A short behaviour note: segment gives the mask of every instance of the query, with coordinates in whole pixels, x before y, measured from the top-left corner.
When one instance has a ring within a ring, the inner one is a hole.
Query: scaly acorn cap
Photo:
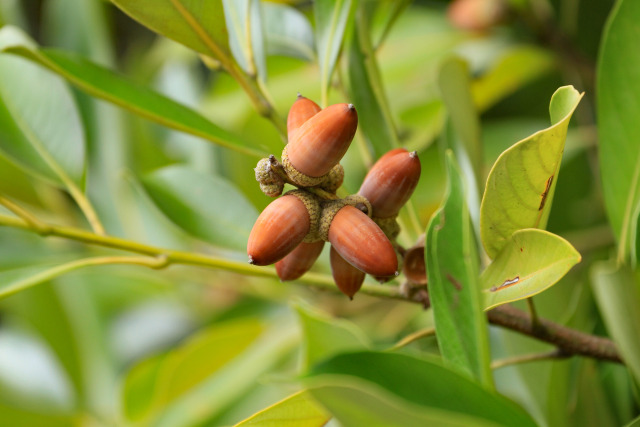
[[[288,281],[297,279],[307,272],[313,265],[321,253],[325,242],[321,240],[316,242],[310,243],[302,242],[291,252],[275,264],[276,271],[281,281]]]
[[[301,125],[316,114],[321,111],[321,107],[311,100],[298,93],[297,98],[290,109],[287,118],[287,125],[288,139],[290,140],[295,132],[299,129]]]
[[[361,271],[346,261],[336,250],[332,245],[330,252],[330,260],[332,275],[336,284],[340,291],[346,295],[352,300],[354,295],[361,287],[365,278],[365,273]]]
[[[344,167],[339,163],[335,165],[325,177],[327,177],[323,181],[319,186],[323,189],[331,193],[335,193],[342,184],[344,179]]]
[[[416,152],[409,152],[403,148],[398,148],[390,151],[384,155],[375,163],[366,176],[358,193],[366,197],[372,205],[374,218],[386,218],[395,217],[411,196],[420,178],[421,168],[420,162]]]
[[[343,258],[353,266],[368,274],[375,276],[390,276],[397,275],[398,263],[394,248],[384,233],[365,213],[353,206],[346,205],[335,214],[329,228],[328,235],[328,240]]]
[[[259,216],[251,231],[247,245],[247,252],[249,256],[249,263],[262,266],[271,264],[283,258],[302,242],[310,231],[317,230],[320,210],[319,203],[313,208],[312,196],[306,197],[307,193],[301,190],[293,190],[269,204]],[[312,209],[307,208],[312,205]]]
[[[276,197],[283,193],[282,192],[284,187],[284,181],[273,170],[271,166],[271,162],[269,158],[264,158],[259,161],[254,169],[256,180],[259,182],[261,191],[266,195],[270,197]]]
[[[302,124],[289,140],[287,154],[292,167],[299,172],[310,177],[321,177],[329,172],[340,160],[346,152],[353,138],[357,128],[358,118],[355,108],[352,104],[341,103],[332,105],[319,112]]]

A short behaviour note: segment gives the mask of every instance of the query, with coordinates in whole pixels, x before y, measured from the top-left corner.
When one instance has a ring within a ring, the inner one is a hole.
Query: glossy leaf
[[[612,262],[600,262],[592,267],[591,276],[593,288],[598,306],[603,317],[609,333],[619,349],[622,357],[637,382],[640,382],[640,339],[637,327],[640,323],[640,288],[638,287],[637,272],[633,272],[628,266],[617,266]]]
[[[108,101],[145,118],[171,128],[209,140],[224,147],[257,157],[261,157],[263,153],[250,147],[248,143],[213,123],[199,113],[160,94],[136,83],[105,68],[72,53],[51,49],[40,49],[20,30],[14,27],[2,27],[0,31],[0,50],[23,57],[40,64],[63,77],[76,86],[91,95]]]
[[[552,97],[550,104],[551,127],[540,131],[517,143],[502,153],[493,166],[488,178],[481,206],[480,221],[482,242],[489,257],[493,259],[508,241],[513,232],[525,228],[545,228],[549,216],[566,138],[569,121],[582,96],[570,85],[558,89]]]
[[[320,427],[325,425],[331,417],[319,404],[315,402],[308,391],[302,391],[294,394],[255,414],[234,426],[239,427],[244,427],[248,426],[265,427],[293,426],[300,427]]]
[[[432,306],[439,347],[444,359],[474,378],[487,388],[493,388],[492,383],[487,325],[483,311],[478,276],[478,257],[471,225],[469,212],[465,199],[465,188],[462,175],[455,164],[453,154],[449,151],[446,157],[448,180],[447,192],[442,205],[432,218],[427,229],[427,236],[425,256],[429,287],[429,295]]]
[[[360,124],[359,128],[373,148],[375,158],[379,158],[392,148],[398,146],[398,140],[379,72],[375,54],[372,47],[369,33],[367,31],[367,24],[364,19],[359,19],[348,47],[348,70],[351,99],[358,112]]]
[[[600,165],[602,177],[602,186],[607,214],[619,243],[619,261],[626,261],[631,252],[635,254],[636,240],[636,230],[640,200],[640,132],[638,126],[638,117],[640,117],[640,81],[636,72],[640,65],[640,53],[637,48],[637,23],[640,19],[640,5],[637,1],[620,0],[612,11],[605,29],[598,61],[597,86],[597,101]]]
[[[305,379],[314,397],[329,409],[339,419],[352,405],[366,417],[367,412],[376,413],[394,411],[395,401],[418,412],[417,417],[434,417],[431,419],[474,420],[478,419],[480,423],[510,426],[535,426],[534,422],[527,413],[510,400],[484,388],[476,382],[429,359],[420,359],[407,355],[391,353],[360,352],[338,355],[314,367]],[[343,389],[355,387],[361,392],[350,399]],[[383,390],[382,397],[390,394],[394,401],[384,404],[385,400],[375,395],[378,390]],[[366,394],[370,393],[374,394],[374,399]],[[321,388],[327,386],[332,386],[325,390]],[[316,394],[316,388],[321,391]]]
[[[264,18],[264,33],[266,38],[267,52],[271,55],[281,55],[294,57],[310,61],[315,58],[314,41],[313,29],[306,16],[293,7],[281,4],[266,2],[262,4]]]
[[[85,164],[85,148],[84,129],[72,94],[62,79],[47,70],[24,59],[6,54],[0,54],[0,143],[0,150],[15,163],[36,174],[65,187],[70,180],[80,187],[83,181]]]
[[[265,46],[262,27],[261,5],[259,0],[222,0],[226,22],[229,34],[229,44],[232,52],[237,62],[249,75],[258,76],[264,81],[266,77]]]
[[[200,53],[219,59],[230,54],[222,0],[210,0],[206,1],[192,0],[110,0],[117,6],[134,19],[156,32],[174,40]]]
[[[543,230],[535,229],[525,229],[514,232],[495,259],[483,272],[480,279],[482,284],[485,311],[489,309],[502,304],[527,298],[542,292],[556,283],[576,264],[581,261],[581,256],[571,244],[561,237]]]
[[[441,65],[438,80],[443,101],[452,124],[453,129],[461,147],[453,146],[454,152],[459,153],[461,148],[464,152],[464,156],[468,158],[473,170],[473,174],[478,186],[483,176],[483,152],[481,140],[481,133],[479,117],[472,99],[471,88],[471,80],[469,68],[465,61],[456,57],[445,60]],[[462,154],[457,154],[458,158],[462,158]]]
[[[351,351],[367,349],[370,345],[367,338],[361,330],[357,328],[355,324],[345,320],[332,318],[328,315],[318,311],[303,303],[298,303],[294,305],[303,330],[303,358],[305,367],[309,367],[336,354]]]
[[[163,356],[156,356],[141,362],[132,368],[125,380],[123,394],[123,403],[126,416],[131,421],[151,420],[156,417],[172,402],[185,394],[219,370],[246,349],[259,335],[262,331],[260,324],[253,320],[244,319],[216,325],[198,334],[185,343]]]
[[[153,172],[145,178],[143,183],[149,195],[164,214],[177,225],[192,235],[218,246],[241,250],[245,250],[249,234],[259,214],[251,203],[237,190],[235,186],[222,178],[201,173],[183,166],[170,166]]]
[[[321,89],[322,107],[327,107],[328,92],[332,76],[343,41],[347,24],[352,16],[354,7],[353,0],[316,0],[314,4],[316,47],[320,69],[320,81]]]

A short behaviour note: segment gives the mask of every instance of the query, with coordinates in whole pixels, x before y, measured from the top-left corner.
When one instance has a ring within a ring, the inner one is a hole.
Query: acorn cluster
[[[333,277],[339,289],[350,298],[359,290],[367,273],[383,281],[398,274],[398,259],[396,252],[395,240],[400,230],[396,218],[401,207],[407,202],[419,180],[421,168],[417,154],[402,148],[391,150],[380,158],[366,175],[358,194],[340,198],[335,194],[344,179],[344,169],[339,163],[349,147],[357,128],[358,116],[353,104],[340,103],[322,109],[313,101],[299,95],[289,112],[287,121],[288,143],[283,150],[281,163],[272,155],[259,161],[254,172],[263,192],[270,197],[281,196],[286,182],[296,187],[270,203],[259,216],[250,234],[247,246],[250,264],[263,266],[275,263],[278,275],[282,281],[297,279],[310,269],[322,251],[325,242],[331,243],[330,260]]]

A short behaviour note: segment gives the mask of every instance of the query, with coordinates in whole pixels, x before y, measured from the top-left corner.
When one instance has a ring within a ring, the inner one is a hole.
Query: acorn
[[[272,264],[284,257],[294,249],[317,225],[320,208],[312,206],[313,202],[310,195],[299,190],[294,190],[277,199],[268,205],[257,219],[250,233],[247,245],[247,252],[249,256],[249,263],[261,266]],[[305,194],[308,199],[303,201]]]
[[[283,163],[286,169],[288,164],[299,173],[315,178],[323,177],[339,162],[346,152],[355,134],[358,121],[357,113],[353,104],[340,103],[332,105],[314,115],[302,124],[293,134],[290,138],[286,148],[287,161],[283,158]]]
[[[321,107],[311,100],[298,93],[296,100],[289,111],[287,119],[287,130],[289,141],[293,135],[305,122],[316,114],[321,111]]]
[[[319,241],[310,243],[302,242],[291,252],[279,261],[274,264],[278,275],[281,281],[288,281],[297,279],[307,272],[313,265],[321,253],[325,242],[321,240]]]
[[[403,148],[396,148],[383,155],[373,166],[366,176],[358,193],[368,199],[373,209],[373,218],[394,218],[411,196],[420,178],[421,166],[416,151],[410,152]]]
[[[423,234],[418,240],[414,246],[406,250],[404,257],[403,272],[406,277],[412,285],[427,285],[427,277],[424,254],[425,246],[425,235]]]
[[[352,300],[354,295],[361,287],[365,278],[365,273],[361,271],[346,261],[336,250],[332,245],[330,252],[330,261],[332,273],[335,282],[340,291],[347,295]]]
[[[328,230],[327,239],[344,259],[355,267],[368,274],[375,276],[392,276],[397,274],[398,263],[393,246],[380,228],[365,213],[353,206],[347,205],[339,209],[331,221]],[[326,221],[323,215],[322,221]]]

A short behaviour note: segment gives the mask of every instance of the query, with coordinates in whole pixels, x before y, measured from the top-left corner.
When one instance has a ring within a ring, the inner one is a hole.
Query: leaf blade
[[[260,411],[248,418],[236,424],[234,427],[252,426],[265,427],[275,427],[285,425],[293,425],[301,427],[320,427],[326,424],[331,417],[326,410],[316,403],[308,391],[304,390],[292,395]]]

